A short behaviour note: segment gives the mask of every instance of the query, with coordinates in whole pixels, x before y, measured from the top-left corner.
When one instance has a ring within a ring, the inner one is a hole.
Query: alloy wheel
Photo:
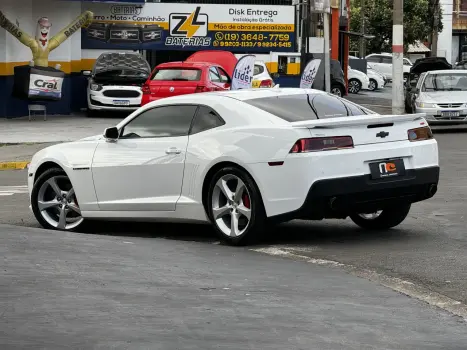
[[[340,88],[336,87],[335,87],[331,89],[331,94],[341,97],[342,97],[342,94]]]
[[[217,181],[212,194],[212,216],[217,226],[225,235],[233,238],[241,236],[246,231],[249,226],[251,218],[251,197],[247,188],[243,181],[237,176],[230,174],[225,174]]]
[[[372,91],[376,90],[376,82],[374,80],[370,80],[369,86],[369,90]]]
[[[38,192],[37,201],[38,209],[43,219],[53,227],[62,230],[72,230],[81,224],[83,220],[75,192],[67,176],[63,175],[59,175],[57,176],[53,176],[43,183]]]
[[[359,84],[359,82],[355,80],[353,80],[349,82],[349,92],[354,93],[358,93],[360,89]]]

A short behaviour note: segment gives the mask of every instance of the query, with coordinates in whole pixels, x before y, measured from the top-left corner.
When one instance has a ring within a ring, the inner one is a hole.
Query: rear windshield
[[[173,68],[165,68],[157,70],[151,80],[162,81],[199,81],[201,76],[201,70],[197,69]]]
[[[337,97],[333,95],[325,94],[308,94],[280,96],[275,97],[257,98],[244,101],[249,104],[261,109],[289,122],[294,122],[318,119],[334,118],[338,117],[364,115],[369,114],[376,114],[376,113],[348,101]]]

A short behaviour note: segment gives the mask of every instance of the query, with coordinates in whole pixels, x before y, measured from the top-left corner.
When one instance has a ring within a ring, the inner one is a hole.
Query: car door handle
[[[166,154],[180,154],[181,152],[181,150],[175,147],[171,147],[166,150]]]

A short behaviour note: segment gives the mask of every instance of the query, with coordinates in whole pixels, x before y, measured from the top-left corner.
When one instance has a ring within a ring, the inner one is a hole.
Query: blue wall
[[[87,107],[86,94],[87,79],[80,74],[71,74],[66,76],[63,83],[62,92],[62,99],[59,101],[52,101],[47,103],[47,114],[51,115],[55,114],[68,115],[74,112],[78,112],[82,108]],[[14,78],[11,76],[0,76],[0,118],[11,118],[24,116],[28,115],[28,103],[29,102],[12,97],[12,91]]]

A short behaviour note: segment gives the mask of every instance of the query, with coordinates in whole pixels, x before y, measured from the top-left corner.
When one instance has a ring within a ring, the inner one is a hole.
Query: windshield
[[[467,91],[467,73],[457,73],[459,74],[451,73],[441,73],[437,74],[431,74],[427,76],[423,84],[423,91]]]
[[[158,69],[151,80],[160,81],[199,81],[201,76],[201,70],[197,69],[168,68],[166,69]]]

